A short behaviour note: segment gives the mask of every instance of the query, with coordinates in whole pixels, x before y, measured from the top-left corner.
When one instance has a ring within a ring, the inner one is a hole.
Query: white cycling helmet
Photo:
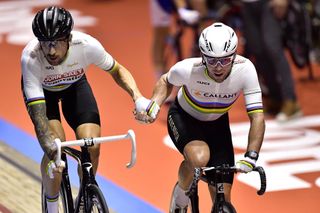
[[[201,34],[199,40],[199,46],[200,50],[205,56],[214,57],[223,57],[228,56],[236,52],[238,43],[238,39],[236,34],[232,28],[220,22],[217,22],[204,29]]]

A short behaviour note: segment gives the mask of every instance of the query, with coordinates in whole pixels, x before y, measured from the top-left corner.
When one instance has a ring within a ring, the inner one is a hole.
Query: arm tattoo
[[[36,134],[41,147],[50,159],[53,159],[54,155],[56,151],[55,146],[54,142],[53,144],[54,137],[49,127],[49,123],[48,119],[46,115],[46,107],[44,103],[40,103],[42,104],[37,104],[29,106],[28,109],[29,114],[34,125]]]

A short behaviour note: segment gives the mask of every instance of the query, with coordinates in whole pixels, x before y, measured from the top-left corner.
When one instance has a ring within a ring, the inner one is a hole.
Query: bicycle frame
[[[231,212],[237,213],[235,209],[231,203],[225,201],[224,187],[223,182],[223,174],[235,173],[239,170],[235,166],[231,167],[223,165],[219,167],[209,167],[195,168],[193,181],[189,189],[185,194],[190,197],[192,213],[199,213],[199,205],[198,186],[198,182],[201,180],[210,185],[214,186],[216,190],[215,195],[216,193],[215,199],[215,203],[211,211],[213,213],[222,211],[223,208],[226,208]],[[264,195],[266,188],[266,178],[265,173],[263,168],[258,166],[252,170],[259,173],[261,186],[257,193],[259,195]],[[209,181],[208,176],[202,173],[210,170],[214,171],[214,180]]]
[[[81,152],[75,149],[68,147],[65,148],[63,152],[62,156],[66,156],[65,154],[69,155],[70,156],[75,159],[78,163],[78,165],[81,165],[82,171],[82,178],[80,178],[80,184],[79,191],[77,196],[78,198],[74,206],[73,203],[73,199],[71,187],[69,177],[67,163],[67,159],[65,158],[66,167],[65,168],[62,174],[62,180],[67,194],[66,198],[67,198],[69,212],[78,212],[80,207],[80,205],[81,197],[86,195],[86,187],[90,184],[97,184],[95,177],[93,173],[91,160],[90,159],[90,155],[88,151],[88,147],[85,146],[81,148],[82,150]],[[85,211],[87,210],[87,202],[86,204],[87,199],[84,199],[84,203]]]

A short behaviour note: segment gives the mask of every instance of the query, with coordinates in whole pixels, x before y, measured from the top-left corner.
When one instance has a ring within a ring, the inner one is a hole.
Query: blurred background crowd
[[[307,72],[308,80],[312,81],[316,80],[313,73],[312,63],[320,64],[320,0],[246,0],[239,1],[213,0],[150,0],[150,11],[153,33],[152,54],[155,76],[157,78],[169,69],[172,64],[184,58],[192,56],[200,56],[197,45],[198,34],[204,27],[216,21],[221,21],[235,29],[241,39],[241,47],[238,53],[248,58],[255,64],[263,92],[264,108],[266,113],[280,122],[284,122],[303,116],[303,111],[298,99],[290,61],[298,69]],[[172,101],[169,96],[168,103]]]

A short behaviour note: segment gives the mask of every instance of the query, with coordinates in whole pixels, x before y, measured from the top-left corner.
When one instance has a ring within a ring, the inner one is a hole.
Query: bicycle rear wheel
[[[222,202],[216,203],[218,204],[214,206],[213,210],[211,210],[211,213],[236,213],[236,211],[234,207],[231,203],[224,201]]]
[[[109,213],[109,210],[106,202],[104,198],[103,194],[98,186],[93,184],[89,184],[86,188],[86,190],[88,193],[88,209],[90,213]]]

